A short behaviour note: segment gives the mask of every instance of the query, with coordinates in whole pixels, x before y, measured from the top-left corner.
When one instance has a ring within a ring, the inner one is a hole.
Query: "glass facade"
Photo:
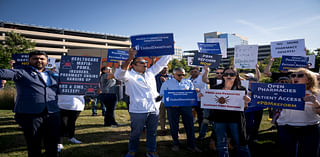
[[[225,33],[226,34],[221,34],[220,33],[219,38],[226,38],[227,42],[227,48],[233,48],[237,45],[248,45],[248,41],[246,40],[241,39],[240,37],[233,34],[229,34]]]

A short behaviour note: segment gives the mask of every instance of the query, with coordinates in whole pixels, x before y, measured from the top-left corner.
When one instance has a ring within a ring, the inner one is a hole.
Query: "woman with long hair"
[[[232,138],[236,146],[237,152],[237,156],[242,157],[251,157],[250,152],[248,146],[246,131],[246,127],[244,111],[215,110],[212,110],[210,117],[214,122],[214,129],[216,134],[217,140],[217,149],[219,157],[229,157],[227,138],[227,130],[229,130],[232,136]],[[223,76],[222,83],[217,85],[213,87],[213,89],[230,90],[242,90],[246,91],[245,87],[241,86],[240,78],[238,73],[235,69],[231,68],[225,68],[223,72]],[[243,97],[245,104],[245,109],[247,106],[251,99],[246,95]]]
[[[305,68],[299,68],[291,72],[290,76],[292,84],[305,84],[306,88],[306,95],[304,98],[305,104],[305,108],[303,111],[299,110],[295,110],[283,109],[277,121],[279,126],[278,127],[279,140],[280,144],[281,150],[284,156],[290,157],[303,156],[314,157],[318,157],[319,153],[320,139],[320,131],[319,127],[320,119],[319,113],[320,114],[319,92],[318,83],[315,73]]]

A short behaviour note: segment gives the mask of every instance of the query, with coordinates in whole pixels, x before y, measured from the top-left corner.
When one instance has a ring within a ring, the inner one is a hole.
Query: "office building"
[[[227,42],[226,41],[227,47],[228,48],[234,48],[236,44],[237,45],[248,45],[248,38],[235,33],[233,34],[228,33],[214,32],[210,32],[208,33],[204,33],[204,41],[206,42],[210,41],[210,38],[225,38]]]

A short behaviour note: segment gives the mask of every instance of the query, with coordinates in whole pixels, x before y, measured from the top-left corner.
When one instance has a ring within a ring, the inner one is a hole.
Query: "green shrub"
[[[16,91],[15,88],[3,88],[5,89],[0,90],[0,109],[5,110],[12,110],[14,107],[14,100]]]

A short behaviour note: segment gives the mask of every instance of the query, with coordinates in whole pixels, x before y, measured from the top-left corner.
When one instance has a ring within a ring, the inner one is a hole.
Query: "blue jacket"
[[[0,69],[0,79],[12,80],[15,82],[17,93],[16,102],[14,110],[15,113],[35,114],[43,112],[46,107],[49,113],[59,112],[59,108],[57,104],[57,96],[58,84],[51,71],[47,71],[51,80],[51,85],[47,87],[47,85],[42,78],[40,73],[36,70],[30,66],[23,69]]]

